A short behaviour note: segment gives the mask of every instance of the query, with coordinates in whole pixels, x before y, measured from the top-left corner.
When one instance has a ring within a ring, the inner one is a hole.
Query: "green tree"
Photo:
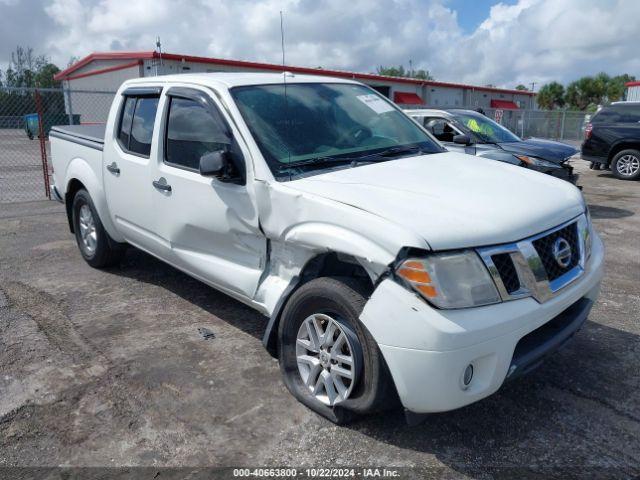
[[[608,101],[612,102],[615,101],[622,100],[626,88],[625,84],[636,80],[636,77],[627,74],[623,74],[611,78],[607,86],[606,94]]]
[[[398,67],[392,66],[390,67],[380,66],[377,68],[377,72],[379,75],[388,76],[403,77],[407,77],[406,72],[403,66],[399,65]]]
[[[528,91],[528,89],[525,85],[521,84],[518,84],[515,88],[516,90],[523,91]]]
[[[55,81],[53,77],[61,70],[55,65],[51,63],[47,63],[38,70],[35,75],[35,86],[41,88],[56,88],[60,86],[60,81]]]
[[[635,80],[635,77],[627,74],[619,75],[612,77],[602,71],[593,77],[589,76],[585,76],[569,84],[566,91],[566,102],[573,108],[583,110],[622,99],[625,89],[625,83]]]
[[[32,48],[18,46],[15,51],[11,53],[11,60],[4,74],[4,80],[3,85],[10,87],[39,87],[44,88],[58,86],[53,80],[53,76],[59,71],[58,67],[48,61],[47,56],[41,55],[34,55]]]
[[[544,109],[548,109],[561,108],[565,103],[565,90],[562,84],[554,81],[541,87],[537,95],[537,102],[540,107]]]
[[[391,67],[379,66],[377,69],[377,74],[385,76],[390,76],[412,78],[424,80],[433,80],[434,78],[428,70],[420,69],[412,72],[405,69],[403,65],[396,66],[398,67],[392,66]]]
[[[575,108],[581,110],[585,110],[590,104],[600,104],[605,97],[607,84],[609,80],[608,75],[602,73],[594,77],[586,76],[572,82],[567,86],[565,98],[566,102],[571,108]]]
[[[430,73],[428,70],[420,69],[413,73],[412,78],[424,80],[434,80],[434,78]]]

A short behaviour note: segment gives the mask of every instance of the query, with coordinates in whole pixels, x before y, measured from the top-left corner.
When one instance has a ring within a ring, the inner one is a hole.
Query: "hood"
[[[558,164],[562,163],[569,157],[577,153],[579,151],[572,146],[561,142],[534,138],[530,138],[519,142],[507,142],[498,144],[501,148],[512,153],[536,157]]]
[[[438,153],[337,170],[288,182],[287,187],[350,205],[400,225],[423,238],[435,250],[475,247],[513,242],[549,229],[583,213],[582,197],[578,189],[564,181],[517,166],[453,152]]]

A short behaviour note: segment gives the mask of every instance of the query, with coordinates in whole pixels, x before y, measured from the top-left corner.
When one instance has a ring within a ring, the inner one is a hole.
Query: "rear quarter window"
[[[117,137],[122,149],[128,152],[148,157],[150,152],[153,134],[153,129],[159,100],[159,96],[126,96],[123,107]]]
[[[640,122],[640,105],[616,105],[615,106],[603,107],[593,118],[591,123],[636,123]]]

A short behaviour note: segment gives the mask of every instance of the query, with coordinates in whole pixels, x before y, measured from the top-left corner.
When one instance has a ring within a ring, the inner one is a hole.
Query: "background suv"
[[[603,166],[611,169],[614,175],[620,179],[631,180],[640,178],[640,102],[617,102],[598,111],[585,128],[585,139],[581,148],[581,158],[590,161],[592,168],[599,169]]]

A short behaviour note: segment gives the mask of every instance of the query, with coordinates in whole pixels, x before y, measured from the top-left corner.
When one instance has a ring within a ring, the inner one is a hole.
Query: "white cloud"
[[[37,52],[50,55],[57,64],[65,66],[69,58],[112,49],[149,50],[154,48],[156,34],[160,35],[165,50],[170,52],[272,62],[281,62],[279,11],[284,10],[287,59],[289,64],[372,72],[379,65],[406,65],[412,58],[414,67],[428,69],[440,80],[507,86],[534,81],[539,83],[555,79],[566,81],[603,70],[613,74],[625,72],[640,76],[640,57],[637,53],[637,40],[640,36],[640,4],[638,0],[521,0],[515,5],[496,4],[474,32],[464,33],[459,26],[457,13],[448,6],[448,0],[269,0],[56,0],[34,1],[0,0],[0,47],[0,64],[14,45],[29,43]],[[26,8],[32,18],[38,18],[38,28],[24,27],[24,34],[11,22],[24,22]]]

